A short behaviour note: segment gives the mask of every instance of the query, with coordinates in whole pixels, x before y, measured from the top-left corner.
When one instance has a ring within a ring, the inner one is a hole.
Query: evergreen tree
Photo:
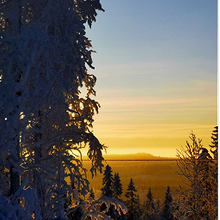
[[[113,182],[113,197],[116,197],[114,198],[119,199],[119,197],[121,197],[123,190],[120,178],[119,173],[115,173],[114,175]],[[114,212],[114,216],[111,216],[115,218],[113,219],[122,220],[126,217],[125,216],[122,212],[121,214],[116,211]],[[121,199],[120,201],[122,201]]]
[[[114,175],[113,182],[113,196],[118,199],[122,194],[123,192],[123,190],[120,178],[119,173],[115,173]]]
[[[155,203],[155,216],[157,216],[160,220],[161,213],[161,209],[160,200],[156,200]]]
[[[177,219],[185,218],[190,219],[216,219],[217,213],[217,207],[215,204],[217,200],[216,195],[216,190],[217,184],[214,180],[214,170],[212,167],[213,162],[211,157],[207,149],[203,147],[200,139],[197,140],[196,136],[192,133],[190,137],[192,144],[187,141],[185,147],[178,151],[179,161],[178,159],[178,164],[180,172],[179,174],[183,177],[183,182],[185,183],[186,191],[179,190],[178,201],[176,202],[177,206],[176,210],[174,214]]]
[[[122,192],[122,188],[119,176],[117,173],[116,178],[117,179],[114,178],[112,172],[112,168],[108,165],[107,165],[104,171],[102,182],[103,186],[101,189],[102,193],[102,199],[109,199],[110,201],[114,201],[116,205],[116,203],[120,203],[124,205],[123,202],[124,201],[118,200],[118,197]],[[120,220],[124,218],[124,213],[123,209],[116,208],[118,207],[113,204],[113,203],[108,206],[106,202],[104,202],[100,207],[100,211],[104,213],[114,219]],[[116,195],[114,189],[114,186],[118,187],[117,188],[116,194],[117,193]],[[116,184],[117,185],[114,185],[114,181],[116,180]],[[118,196],[114,198],[113,199],[114,196],[114,195]]]
[[[165,196],[164,206],[162,212],[162,217],[167,220],[172,220],[174,219],[173,215],[172,211],[173,213],[172,206],[172,201],[173,201],[170,190],[170,188],[168,185],[167,190]]]
[[[153,213],[155,209],[155,206],[152,193],[151,188],[149,188],[149,190],[147,194],[147,199],[145,203],[146,208],[149,213]]]
[[[142,217],[141,216],[140,210],[138,197],[136,193],[138,191],[135,188],[134,182],[133,182],[132,178],[131,178],[126,191],[125,194],[126,199],[125,203],[128,211],[127,210],[126,219],[129,220],[138,220]]]
[[[212,141],[210,147],[211,148],[211,152],[213,153],[215,161],[216,160],[218,160],[218,126],[215,126],[211,137]]]
[[[91,131],[94,113],[97,113],[100,105],[90,97],[96,93],[94,89],[96,77],[88,73],[87,66],[92,68],[91,47],[90,41],[85,35],[85,27],[87,22],[91,27],[92,22],[96,20],[97,10],[103,10],[99,0],[90,1],[72,0],[61,1],[41,0],[36,1],[30,0],[3,0],[0,5],[0,93],[1,97],[0,108],[0,155],[1,167],[5,167],[10,173],[10,203],[19,206],[21,197],[26,200],[24,210],[31,215],[35,214],[37,220],[39,213],[26,205],[32,204],[24,194],[35,188],[43,219],[65,218],[64,206],[66,194],[73,194],[76,205],[79,201],[79,195],[85,196],[88,191],[88,182],[85,177],[85,172],[81,161],[77,159],[71,151],[80,152],[83,144],[89,144],[88,155],[92,163],[91,173],[95,173],[97,169],[102,170],[102,152],[103,147]],[[69,177],[71,182],[75,184],[75,189],[71,188],[64,179]],[[81,97],[80,90],[84,85],[86,89],[85,97]],[[26,187],[30,190],[22,190]]]
[[[212,159],[207,149],[203,147],[204,148],[201,148],[200,154],[198,159],[199,163],[199,169],[201,173],[201,179],[199,185],[202,190],[201,195],[202,193],[201,202],[202,200],[202,205],[201,216],[205,217],[210,216],[215,216],[216,208],[214,204],[215,204],[216,196],[216,189],[217,183],[215,183],[215,174],[214,176],[215,170],[215,166],[212,166],[215,164]]]
[[[155,212],[156,210],[155,211],[155,206],[152,193],[151,188],[149,188],[148,192],[146,198],[147,196],[146,202],[145,200],[143,207],[144,205],[143,210],[144,210],[143,215],[143,219],[154,219]]]
[[[140,198],[138,193],[137,195],[137,208],[138,216],[137,217],[141,220],[142,220],[141,217],[143,213],[143,211],[141,207]]]
[[[213,156],[212,171],[213,178],[212,185],[212,189],[214,196],[214,202],[215,210],[217,210],[218,204],[218,126],[215,126],[211,137],[212,141],[210,146],[211,150],[210,151],[212,152]],[[215,215],[216,217],[217,215],[217,211]]]
[[[113,179],[112,168],[108,165],[107,165],[104,171],[104,172],[103,176],[104,175],[102,180],[103,188],[101,188],[102,194],[102,196],[112,197],[113,195]]]
[[[201,178],[202,178],[200,169],[199,168],[199,163],[198,159],[200,154],[200,150],[202,146],[201,141],[202,140],[196,138],[195,134],[192,133],[190,136],[191,143],[187,141],[186,146],[177,151],[179,159],[177,163],[178,166],[180,171],[180,175],[181,175],[186,186],[188,186],[188,190],[185,192],[180,191],[179,194],[180,194],[179,199],[177,213],[176,217],[179,218],[186,218],[199,219],[203,217],[201,217],[202,203],[201,199],[202,191],[200,184]]]
[[[101,188],[102,194],[102,196],[105,196],[111,198],[113,197],[113,178],[112,169],[108,164],[105,168],[102,181],[103,188]],[[114,209],[112,205],[111,205],[106,213],[107,215],[111,216],[115,216]],[[100,208],[101,213],[102,212],[107,209],[106,203],[103,203]]]

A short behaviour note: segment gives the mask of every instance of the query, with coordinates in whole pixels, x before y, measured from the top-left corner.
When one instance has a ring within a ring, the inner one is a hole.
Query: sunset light
[[[163,156],[176,156],[176,149],[183,145],[192,131],[201,139],[204,146],[208,146],[211,140],[210,136],[213,128],[217,123],[217,28],[216,8],[214,2],[201,1],[195,8],[194,1],[177,2],[172,0],[167,3],[159,1],[144,1],[136,5],[122,1],[110,1],[104,0],[103,5],[107,7],[105,13],[98,13],[100,21],[96,23],[92,29],[87,29],[89,37],[93,39],[93,45],[97,52],[93,55],[96,68],[94,72],[97,77],[97,100],[101,103],[100,113],[95,116],[94,133],[99,137],[100,141],[108,146],[108,154],[145,152]],[[129,15],[132,9],[134,16]]]
[[[218,134],[217,31],[217,0],[77,0],[0,0],[0,220],[218,220]]]

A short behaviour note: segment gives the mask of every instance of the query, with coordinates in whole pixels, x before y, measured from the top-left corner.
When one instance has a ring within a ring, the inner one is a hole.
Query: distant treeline
[[[190,219],[194,220],[199,219],[217,220],[218,213],[217,215],[218,196],[217,192],[218,184],[218,175],[217,171],[218,167],[217,159],[218,153],[218,127],[216,126],[211,136],[212,140],[209,150],[202,145],[200,139],[197,139],[193,132],[190,136],[190,142],[186,141],[186,146],[177,151],[178,157],[177,159],[161,159],[135,160],[106,160],[110,161],[176,161],[179,168],[179,174],[183,177],[184,189],[180,185],[179,189],[172,192],[168,185],[163,200],[158,200],[153,198],[153,193],[150,187],[150,185],[144,202],[140,203],[138,191],[136,190],[134,181],[131,177],[126,189],[123,189],[121,182],[119,173],[113,173],[112,169],[108,164],[105,168],[102,181],[101,193],[102,197],[113,198],[125,204],[126,208],[126,214],[117,210],[114,205],[110,205],[106,213],[109,216],[113,219],[122,220],[169,220]],[[92,188],[90,195],[95,202],[95,195]],[[103,202],[100,211],[106,210],[106,206]],[[123,193],[126,199],[122,200],[121,197]],[[211,155],[209,152],[210,149]]]

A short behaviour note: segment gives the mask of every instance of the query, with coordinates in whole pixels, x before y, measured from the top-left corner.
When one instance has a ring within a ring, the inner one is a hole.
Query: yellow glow
[[[135,105],[141,110],[137,111],[132,106],[132,101],[128,109],[128,106],[125,110],[123,106],[118,106],[117,111],[109,106],[100,110],[100,114],[95,117],[94,130],[95,134],[100,140],[100,142],[108,146],[108,154],[121,153],[133,153],[141,152],[152,153],[153,155],[168,156],[176,156],[176,149],[184,145],[189,136],[192,131],[196,134],[197,138],[200,138],[205,147],[208,147],[211,141],[211,133],[214,127],[217,123],[217,111],[216,104],[214,105],[217,97],[206,99],[207,108],[204,100],[202,104],[200,104],[188,101],[184,104],[164,105],[162,104],[150,105],[146,108],[142,110],[139,105]],[[125,111],[120,112],[120,109]]]
[[[21,120],[25,117],[24,112],[20,112],[20,120]]]
[[[104,107],[100,110],[100,115],[95,116],[94,129],[95,135],[99,138],[100,142],[108,146],[108,154],[126,154],[143,152],[152,154],[156,156],[176,156],[176,150],[185,144],[191,132],[194,132],[198,138],[202,139],[203,145],[208,148],[211,141],[211,133],[214,127],[217,123],[217,96],[209,96],[196,99],[190,98],[171,99],[161,100],[159,98],[154,100],[142,100],[137,98],[134,100],[125,98],[125,100],[115,100],[115,104],[109,100],[104,99],[100,101],[102,102]]]

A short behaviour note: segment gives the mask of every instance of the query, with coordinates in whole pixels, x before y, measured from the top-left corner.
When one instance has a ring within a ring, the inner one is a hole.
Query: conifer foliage
[[[215,126],[211,137],[212,141],[210,146],[211,150],[212,154],[213,153],[215,161],[216,160],[218,159],[218,126]]]
[[[121,198],[121,196],[123,192],[122,184],[120,178],[119,173],[115,173],[114,175],[113,182],[113,196],[118,199],[120,196]]]
[[[179,194],[176,208],[175,216],[176,218],[199,219],[210,219],[214,220],[217,219],[217,193],[216,169],[213,162],[213,159],[206,148],[204,148],[202,144],[202,140],[196,138],[195,134],[192,133],[190,136],[191,143],[187,141],[186,146],[179,150],[178,151],[179,161],[178,159],[179,173],[182,177],[185,184],[186,190],[179,190]]]
[[[152,212],[156,209],[155,208],[152,192],[150,187],[147,194],[147,199],[145,203],[147,211],[150,213],[154,213]]]
[[[211,168],[211,175],[213,176],[211,186],[212,194],[214,194],[211,201],[215,200],[214,201],[214,206],[216,211],[217,210],[218,204],[218,126],[215,126],[211,137],[212,141],[210,147],[211,148],[210,151],[212,152],[213,156],[213,162]],[[217,217],[217,214],[216,215]]]
[[[143,219],[154,219],[155,210],[155,206],[153,197],[152,192],[150,187],[146,196],[147,198],[145,202],[144,203],[143,207],[144,211],[143,215]]]
[[[74,1],[70,0],[63,1],[59,0],[40,0],[36,1],[30,0],[0,0],[0,7],[0,126],[1,130],[0,137],[0,166],[10,174],[3,176],[5,183],[9,185],[3,187],[9,191],[3,193],[9,203],[22,211],[16,211],[12,214],[13,209],[0,213],[2,220],[3,216],[7,219],[9,214],[14,215],[13,219],[25,219],[20,213],[25,210],[28,220],[33,218],[38,219],[66,219],[68,214],[64,208],[67,195],[72,195],[74,201],[70,206],[68,212],[80,203],[80,196],[85,196],[88,191],[88,183],[81,160],[75,157],[76,153],[81,154],[81,148],[88,146],[88,156],[92,163],[91,173],[95,174],[97,170],[102,170],[102,151],[103,147],[92,132],[93,115],[97,113],[100,106],[98,102],[92,99],[92,95],[96,95],[94,88],[96,81],[96,77],[88,73],[87,67],[92,68],[91,44],[85,33],[85,26],[87,22],[91,28],[92,22],[96,20],[97,10],[103,10],[99,0],[87,1],[78,0]],[[31,201],[26,192],[27,187],[37,201]],[[80,91],[83,85],[86,89],[86,96],[80,96]],[[19,203],[24,200],[25,205],[18,207]],[[25,206],[29,204],[36,204],[32,208]],[[66,178],[72,183],[67,184]],[[1,195],[0,200],[4,201]]]
[[[113,178],[112,169],[108,164],[105,168],[104,172],[104,176],[102,180],[103,188],[101,189],[102,193],[102,196],[113,197]]]
[[[162,212],[162,217],[166,220],[172,220],[174,219],[173,214],[173,210],[172,205],[173,199],[171,195],[170,187],[168,185],[167,190],[165,196],[164,206]]]
[[[140,209],[138,197],[136,193],[137,191],[134,184],[133,179],[131,178],[126,191],[125,194],[126,199],[125,203],[128,210],[126,215],[126,219],[129,220],[139,220],[141,218],[141,214]]]

